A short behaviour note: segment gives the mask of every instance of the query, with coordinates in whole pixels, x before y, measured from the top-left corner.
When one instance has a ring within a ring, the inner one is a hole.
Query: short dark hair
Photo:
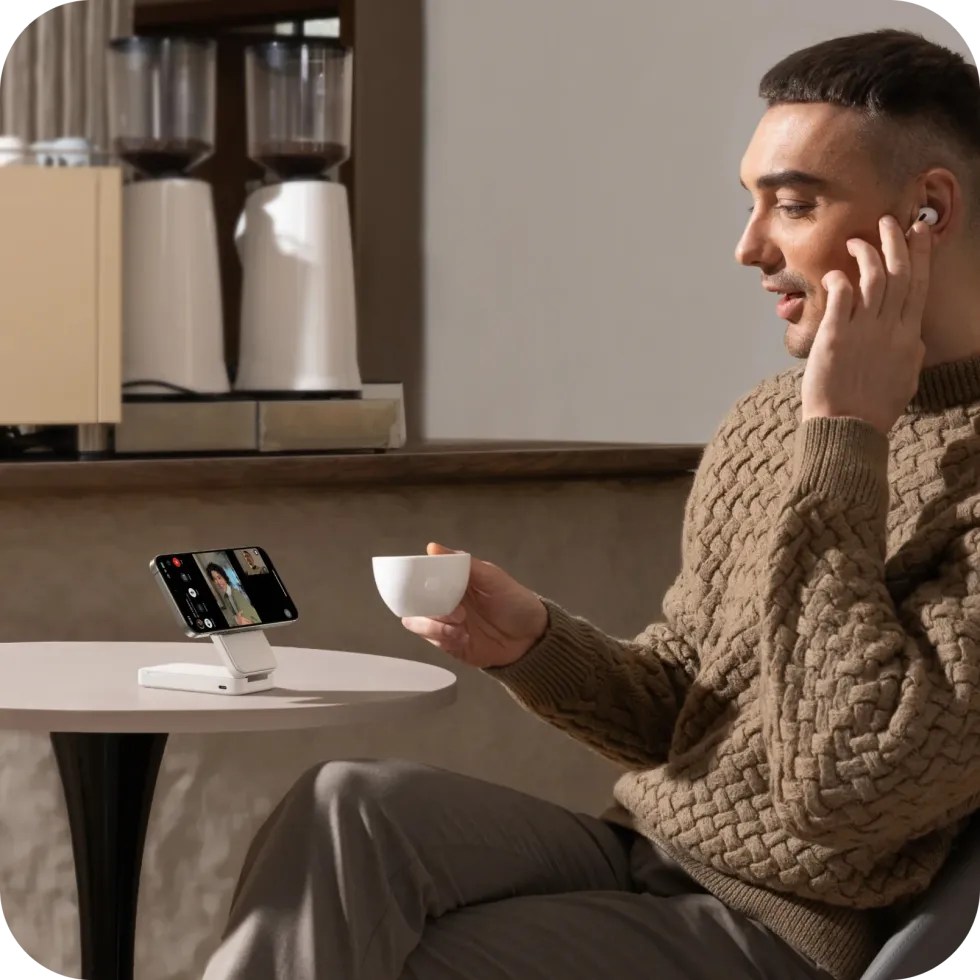
[[[916,170],[941,165],[960,171],[968,186],[968,207],[975,222],[980,222],[980,78],[976,67],[958,54],[913,32],[888,29],[831,39],[793,53],[769,70],[760,81],[759,94],[771,108],[783,104],[826,103],[860,112],[868,126],[867,131],[892,179],[903,181],[911,178]]]
[[[229,577],[226,571],[216,563],[212,562],[205,567],[210,577],[216,572],[220,575],[220,577],[227,582],[229,581]]]

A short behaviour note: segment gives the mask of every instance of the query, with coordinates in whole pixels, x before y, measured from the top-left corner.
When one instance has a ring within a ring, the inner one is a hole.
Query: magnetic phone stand
[[[220,664],[175,663],[141,668],[138,673],[138,683],[144,687],[189,692],[236,696],[267,691],[274,687],[274,673],[277,665],[274,653],[264,630],[258,629],[221,634],[210,634],[210,638],[219,654]]]

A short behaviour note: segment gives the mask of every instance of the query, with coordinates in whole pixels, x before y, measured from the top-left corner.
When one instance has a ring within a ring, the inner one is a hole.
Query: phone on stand
[[[211,639],[224,666],[193,664],[169,664],[140,669],[139,682],[142,686],[221,694],[242,694],[272,689],[276,658],[265,634],[266,629],[297,622],[297,608],[266,552],[258,546],[156,556],[149,564],[152,572],[187,637]]]

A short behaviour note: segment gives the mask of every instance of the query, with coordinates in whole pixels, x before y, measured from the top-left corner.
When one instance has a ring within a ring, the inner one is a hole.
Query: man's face
[[[219,573],[213,570],[211,574],[213,581],[220,592],[225,593],[228,591],[228,584],[224,577]]]
[[[826,307],[827,294],[820,281],[831,270],[842,270],[856,287],[860,279],[857,263],[845,248],[848,238],[861,238],[880,248],[879,219],[891,213],[903,224],[909,219],[900,195],[879,175],[868,145],[859,139],[860,118],[856,113],[823,103],[777,106],[765,112],[742,161],[741,181],[753,196],[753,211],[735,253],[739,263],[760,269],[763,286],[780,295],[777,314],[788,322],[784,343],[792,356],[803,359],[808,355]]]

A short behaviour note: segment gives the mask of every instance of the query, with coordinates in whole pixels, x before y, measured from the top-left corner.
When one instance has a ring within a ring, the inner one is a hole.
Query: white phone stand
[[[274,674],[277,664],[273,650],[264,631],[259,629],[238,631],[224,634],[211,634],[211,639],[219,654],[222,664],[175,663],[139,668],[138,681],[142,687],[179,691],[235,696],[267,691],[274,688]]]

